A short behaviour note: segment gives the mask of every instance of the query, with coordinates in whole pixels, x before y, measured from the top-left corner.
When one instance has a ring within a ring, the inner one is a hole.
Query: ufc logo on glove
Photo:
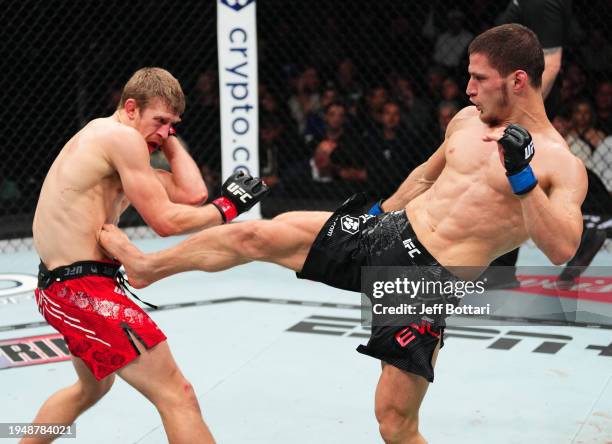
[[[211,202],[219,211],[224,222],[227,223],[251,208],[265,196],[270,190],[262,180],[251,176],[240,170],[231,175],[222,185],[220,197]]]
[[[534,153],[535,149],[533,143],[531,141],[527,147],[525,147],[525,159],[529,159]]]
[[[248,198],[249,201],[253,197],[237,184],[233,181],[227,188],[228,191],[232,194],[236,196],[237,196],[241,195],[240,200],[244,203],[246,203]]]

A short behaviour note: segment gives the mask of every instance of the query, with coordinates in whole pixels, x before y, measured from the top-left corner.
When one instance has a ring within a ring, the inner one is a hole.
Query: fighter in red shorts
[[[40,311],[49,323],[64,335],[78,376],[76,383],[55,393],[43,404],[34,421],[40,423],[70,424],[85,410],[94,404],[111,388],[116,373],[151,401],[160,413],[170,443],[213,443],[213,437],[204,423],[194,391],[175,363],[163,333],[142,309],[126,295],[122,278],[118,271],[120,264],[110,261],[97,242],[97,232],[104,223],[115,223],[130,203],[157,233],[164,236],[196,230],[226,222],[247,210],[264,196],[268,189],[261,181],[243,173],[235,173],[224,183],[222,196],[211,205],[199,206],[207,197],[207,190],[197,166],[174,135],[173,125],[179,121],[186,103],[179,82],[167,71],[157,68],[143,68],[135,73],[125,85],[117,111],[110,117],[93,120],[68,141],[50,168],[42,188],[33,224],[34,243],[41,260],[36,300]],[[150,154],[160,147],[170,164],[171,172],[155,170],[150,165]],[[28,443],[50,442],[52,437],[28,436],[21,442]],[[228,187],[235,189],[237,185],[242,188],[239,198],[228,192]]]

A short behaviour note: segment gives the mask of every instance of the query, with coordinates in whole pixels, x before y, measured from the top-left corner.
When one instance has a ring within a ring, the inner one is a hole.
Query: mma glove
[[[536,186],[538,182],[529,164],[534,155],[535,151],[531,135],[526,129],[517,124],[511,124],[505,129],[504,134],[498,142],[502,148],[505,168],[507,177],[513,191],[516,195],[522,195],[530,191]]]
[[[260,178],[254,178],[242,171],[238,171],[232,175],[224,182],[221,192],[221,197],[215,199],[212,203],[220,212],[223,219],[224,223],[228,223],[240,214],[244,213],[250,209],[264,197],[270,190]]]

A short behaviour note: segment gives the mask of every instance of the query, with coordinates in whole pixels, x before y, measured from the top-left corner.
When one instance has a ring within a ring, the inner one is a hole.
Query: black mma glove
[[[504,134],[498,142],[502,147],[506,173],[512,189],[515,194],[520,195],[524,194],[532,190],[536,186],[538,182],[529,164],[534,155],[535,151],[531,136],[527,130],[518,124],[511,124],[505,129]]]
[[[222,187],[222,196],[214,200],[212,203],[220,212],[223,219],[224,223],[228,223],[240,214],[244,213],[250,209],[264,197],[270,190],[260,178],[254,178],[242,171],[238,171],[229,177],[224,183]]]

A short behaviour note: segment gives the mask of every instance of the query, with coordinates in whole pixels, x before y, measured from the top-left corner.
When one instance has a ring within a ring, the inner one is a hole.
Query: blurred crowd
[[[259,77],[260,170],[272,190],[271,198],[340,200],[356,191],[366,191],[374,200],[390,195],[407,175],[439,146],[450,119],[468,103],[465,91],[467,80],[467,47],[474,36],[493,25],[507,3],[482,0],[435,1],[430,2],[364,1],[347,2],[345,10],[336,3],[319,0],[288,2],[273,0],[257,3]],[[181,80],[187,96],[187,109],[178,130],[194,159],[199,164],[213,198],[221,180],[219,90],[214,39],[206,39],[215,32],[210,10],[194,11],[193,17],[175,24],[172,41],[164,34],[158,35],[165,51],[143,51],[140,42],[128,43],[119,32],[102,33],[104,39],[83,28],[78,42],[83,42],[112,71],[90,70],[59,92],[70,101],[69,113],[31,113],[38,129],[53,140],[10,125],[24,158],[28,159],[35,149],[40,162],[29,166],[7,146],[0,184],[0,200],[5,211],[31,211],[49,163],[64,142],[63,136],[93,117],[111,114],[116,104],[122,81],[143,64],[165,66]],[[612,0],[575,0],[570,39],[564,47],[562,68],[546,104],[549,117],[574,152],[603,184],[609,194],[612,190],[612,34],[608,24],[612,10]],[[63,64],[78,73],[89,68],[72,54]],[[130,48],[138,52],[131,63],[108,64]],[[33,84],[34,91],[54,92],[44,84]],[[103,53],[98,49],[101,42],[116,42]],[[207,42],[196,52],[192,42]],[[77,87],[77,94],[66,94],[70,88]],[[44,125],[53,117],[58,123]],[[53,72],[44,73],[51,82]],[[57,57],[69,57],[64,50]],[[20,80],[15,69],[14,81]],[[164,159],[154,159],[159,166]]]
[[[327,17],[304,52],[292,50],[293,41],[283,34],[293,32],[281,23],[273,34],[263,36],[260,61],[260,173],[272,187],[275,197],[342,199],[355,190],[366,191],[373,198],[385,197],[392,193],[413,168],[425,160],[442,142],[447,124],[462,107],[469,105],[465,91],[467,79],[467,47],[476,33],[491,26],[490,22],[467,25],[467,16],[459,8],[441,11],[430,10],[417,27],[402,17],[394,17],[385,27],[387,47],[379,47],[373,37],[371,48],[361,39],[357,50],[346,48],[352,37],[345,35],[339,18]],[[562,68],[547,102],[547,111],[552,122],[567,141],[570,148],[605,185],[608,192],[612,192],[612,46],[603,28],[582,26],[577,20],[572,25],[573,38],[565,48]],[[201,73],[194,90],[189,113],[210,113],[207,122],[216,122],[218,108],[216,70],[212,68]],[[218,184],[219,158],[214,156],[217,140],[209,146],[210,159],[205,162],[204,172],[210,185]],[[188,141],[193,149],[201,151],[202,138],[196,135]],[[419,55],[407,63],[404,52],[413,53],[417,48]]]

